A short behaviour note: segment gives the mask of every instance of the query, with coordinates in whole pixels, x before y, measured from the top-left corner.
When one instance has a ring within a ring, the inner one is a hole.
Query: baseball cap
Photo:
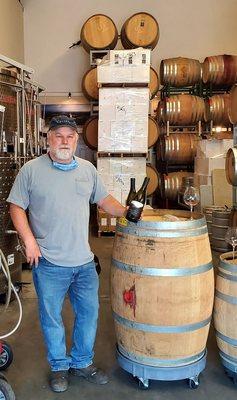
[[[69,127],[77,131],[77,127],[76,122],[74,118],[71,118],[65,115],[59,115],[61,116],[53,117],[51,120],[49,124],[49,130],[53,130],[60,127]]]

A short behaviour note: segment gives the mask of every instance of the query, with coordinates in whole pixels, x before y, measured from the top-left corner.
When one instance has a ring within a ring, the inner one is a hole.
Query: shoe
[[[52,371],[51,374],[49,382],[50,384],[51,389],[55,392],[63,392],[67,390],[68,388],[68,371],[66,370],[63,370],[59,371]]]
[[[109,382],[109,378],[108,377],[103,371],[99,369],[94,365],[93,364],[85,368],[78,369],[74,368],[70,368],[69,371],[72,375],[79,377],[83,377],[88,381],[92,383],[99,384],[101,385],[106,384]]]

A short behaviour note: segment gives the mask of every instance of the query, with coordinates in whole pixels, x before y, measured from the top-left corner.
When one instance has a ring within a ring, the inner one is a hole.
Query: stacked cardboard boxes
[[[150,80],[150,50],[140,48],[131,50],[110,50],[108,58],[103,61],[98,67],[98,82],[102,84],[99,90],[99,114],[98,137],[98,156],[97,169],[111,195],[125,205],[130,186],[130,178],[135,176],[137,188],[140,186],[146,174],[146,155],[148,151],[148,123],[149,101],[149,91],[148,84]],[[136,157],[131,157],[132,152]]]
[[[211,205],[222,206],[231,206],[232,202],[232,188],[228,183],[225,176],[225,160],[227,151],[232,145],[232,139],[225,139],[221,140],[213,139],[211,140],[202,140],[198,142],[197,149],[197,154],[194,165],[196,185],[200,187],[200,204],[201,208]]]

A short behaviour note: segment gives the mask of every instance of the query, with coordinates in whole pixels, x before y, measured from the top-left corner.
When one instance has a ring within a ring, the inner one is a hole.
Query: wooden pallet
[[[126,88],[149,88],[150,83],[141,83],[133,82],[129,83],[123,82],[125,83],[98,83],[98,88],[109,88],[113,87]]]
[[[133,157],[147,157],[147,154],[149,153],[134,153],[128,152],[130,153],[122,152],[99,152],[98,151],[97,156],[102,158],[103,157],[118,157],[122,158]]]

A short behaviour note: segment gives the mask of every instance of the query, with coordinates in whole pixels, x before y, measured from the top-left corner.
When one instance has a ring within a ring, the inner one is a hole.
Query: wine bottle
[[[136,194],[135,198],[130,202],[126,215],[127,220],[131,221],[132,222],[137,223],[141,217],[144,206],[146,202],[147,192],[147,188],[150,178],[145,178],[143,183],[141,187]]]
[[[147,189],[150,179],[151,178],[146,177],[143,182],[142,186],[141,187],[136,194],[136,195],[134,199],[135,200],[142,203],[143,205],[144,206],[146,202],[147,194]]]
[[[130,205],[131,201],[135,198],[136,194],[135,183],[135,178],[130,178],[130,190],[127,197],[126,204],[128,206]]]

